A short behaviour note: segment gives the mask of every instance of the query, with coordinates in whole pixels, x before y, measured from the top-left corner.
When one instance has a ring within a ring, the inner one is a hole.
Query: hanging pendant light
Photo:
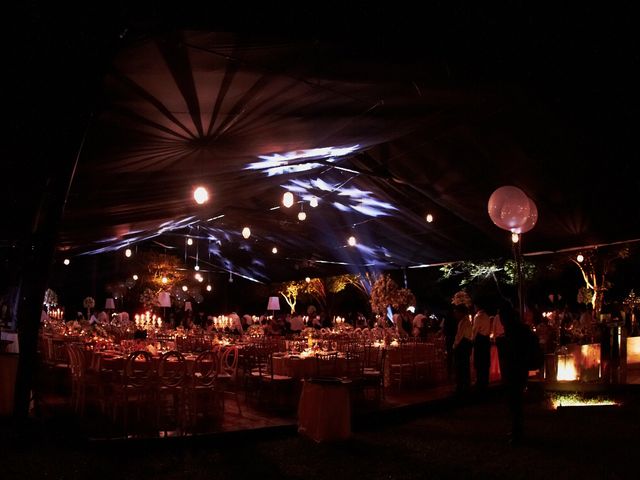
[[[244,227],[242,230],[242,236],[246,239],[248,239],[251,235],[251,231],[249,227]]]
[[[283,205],[287,208],[289,208],[293,205],[294,201],[294,197],[292,193],[290,192],[285,192],[283,196],[283,200],[282,201]]]
[[[206,188],[202,186],[199,186],[194,190],[193,194],[194,200],[195,200],[197,204],[201,205],[207,202],[209,198],[209,194]]]

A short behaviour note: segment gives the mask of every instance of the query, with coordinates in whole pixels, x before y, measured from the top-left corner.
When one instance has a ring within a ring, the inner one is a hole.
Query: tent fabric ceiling
[[[615,176],[574,145],[565,125],[534,98],[527,98],[522,91],[447,85],[429,81],[430,69],[414,70],[410,77],[405,66],[374,65],[366,58],[359,66],[352,57],[347,65],[332,44],[324,49],[302,43],[243,41],[241,36],[187,31],[137,41],[118,53],[104,82],[102,106],[89,130],[64,216],[60,246],[78,253],[100,252],[164,234],[168,242],[182,246],[182,233],[202,236],[219,266],[264,281],[288,276],[296,262],[283,262],[270,254],[273,245],[280,247],[282,256],[319,267],[324,262],[345,262],[350,269],[404,267],[505,254],[509,248],[507,235],[491,223],[485,209],[490,192],[505,184],[517,185],[536,201],[541,221],[526,238],[526,251],[557,249],[593,242],[633,238],[640,233],[637,204],[627,202],[627,192],[638,187],[637,177],[623,175],[628,159],[613,165]],[[308,220],[297,221],[298,204],[287,210],[279,205],[284,190],[293,190],[298,200],[313,195],[321,199],[318,209],[302,203]],[[204,206],[195,206],[190,193],[198,184],[208,185],[213,198]],[[275,158],[290,169],[267,171],[274,163],[257,168],[259,162]],[[359,240],[358,248],[347,248],[346,238],[353,233]],[[254,232],[247,242],[239,234],[245,224]],[[430,224],[423,219],[431,211],[437,220]]]
[[[16,145],[10,153],[8,178],[18,179],[2,192],[9,219],[3,235],[10,243],[30,230],[49,180],[80,143],[67,131],[80,128],[94,79],[100,78],[99,94],[80,154],[59,232],[60,256],[115,250],[146,239],[182,249],[186,233],[202,237],[214,265],[264,281],[301,275],[302,270],[318,275],[333,269],[393,268],[510,254],[509,236],[492,224],[485,210],[489,195],[499,186],[511,184],[522,188],[538,205],[540,220],[522,244],[527,253],[640,238],[638,152],[634,124],[638,111],[638,57],[630,17],[621,13],[554,8],[553,15],[541,8],[475,9],[439,7],[430,15],[412,16],[403,10],[365,8],[357,2],[336,12],[321,14],[320,7],[262,18],[273,6],[242,16],[241,28],[184,28],[224,17],[221,4],[198,15],[188,9],[114,8],[102,11],[100,20],[83,10],[48,16],[53,7],[24,6],[29,21],[15,23],[14,37],[23,41],[10,52],[11,99],[16,105],[13,129]],[[304,203],[307,221],[297,221],[298,204],[290,209],[279,207],[284,189],[293,190],[299,200],[314,194],[321,199],[316,210]],[[200,208],[190,199],[193,186],[202,183],[211,188],[211,202]],[[329,20],[348,34],[328,35],[325,28]],[[261,34],[267,18],[275,18],[274,33]],[[345,247],[349,234],[359,238],[358,248]],[[239,235],[246,224],[253,230],[249,241]],[[430,225],[423,218],[428,211],[436,218]],[[281,250],[276,257],[269,252],[275,244]],[[274,166],[286,156],[286,166]],[[240,31],[230,35],[211,31]]]

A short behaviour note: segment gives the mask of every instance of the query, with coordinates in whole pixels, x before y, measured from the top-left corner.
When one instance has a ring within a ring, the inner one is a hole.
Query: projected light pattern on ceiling
[[[321,197],[334,194],[338,197],[331,203],[336,209],[342,212],[356,212],[369,217],[378,217],[391,215],[393,211],[397,211],[398,208],[387,202],[376,199],[371,191],[363,190],[356,187],[344,187],[345,182],[337,183],[330,183],[320,178],[308,180],[293,179],[281,186],[288,191],[295,192],[303,198]]]
[[[290,152],[259,156],[261,161],[248,164],[245,168],[247,170],[261,170],[270,177],[279,175],[304,172],[318,168],[327,164],[315,162],[312,160],[323,160],[330,163],[334,162],[336,158],[342,157],[357,151],[360,145],[354,145],[347,147],[327,147],[292,151]]]
[[[130,232],[126,238],[120,239],[111,238],[96,242],[103,243],[113,242],[107,246],[81,253],[80,255],[91,255],[117,251],[128,246],[155,238],[165,233],[185,228],[193,225],[199,221],[193,215],[179,220],[165,222],[159,226],[158,230],[153,231],[149,230],[146,233],[139,230],[134,233],[139,235],[129,236],[135,232]]]

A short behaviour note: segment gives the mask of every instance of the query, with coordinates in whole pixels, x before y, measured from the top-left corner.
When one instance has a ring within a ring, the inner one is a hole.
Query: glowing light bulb
[[[584,256],[582,254],[578,254],[576,258],[576,260],[580,263],[582,263],[584,260]]]
[[[200,269],[199,265],[196,264],[194,267],[195,272],[196,271],[199,271]]]
[[[251,235],[251,231],[249,227],[244,227],[242,230],[242,236],[246,239],[248,239]]]
[[[212,292],[212,287],[209,283],[206,287],[206,290],[210,292],[211,290]]]
[[[272,251],[273,254],[277,254],[278,252],[278,248],[274,246],[271,251]]]
[[[192,238],[188,238],[187,241],[187,245],[191,246],[192,244],[193,246],[193,240]]]
[[[185,285],[184,286],[183,284],[182,289],[185,293],[188,289],[189,288]]]
[[[132,250],[129,248],[128,247],[125,251],[125,256],[128,258],[132,256]]]
[[[289,208],[293,205],[294,201],[294,197],[292,193],[290,192],[285,192],[283,196],[283,200],[282,201],[283,205],[287,208]]]
[[[198,282],[202,283],[204,279],[200,273],[196,273],[194,276],[194,277]]]
[[[306,213],[302,211],[298,213],[298,218],[300,221],[304,221],[306,218]]]
[[[163,284],[167,284],[168,282],[168,278],[166,277],[162,277],[161,281]]]
[[[311,279],[310,277],[306,277],[305,280],[306,283],[310,283]]]
[[[433,215],[430,213],[426,215],[426,220],[428,223],[432,223],[434,219]]]
[[[350,236],[348,239],[348,245],[351,246],[355,246],[357,243],[357,241],[355,237],[354,236]]]
[[[209,197],[209,196],[208,192],[206,188],[202,186],[200,186],[195,189],[193,193],[194,199],[196,203],[201,205],[208,201]]]
[[[134,274],[132,277],[134,281],[137,281],[139,278],[137,274]]]
[[[66,258],[63,260],[63,264],[67,266],[70,264],[70,260],[67,258]]]
[[[309,202],[310,206],[314,208],[318,206],[318,198],[314,196],[313,198],[312,196]]]
[[[517,233],[512,233],[511,239],[514,244],[519,242],[519,234]]]

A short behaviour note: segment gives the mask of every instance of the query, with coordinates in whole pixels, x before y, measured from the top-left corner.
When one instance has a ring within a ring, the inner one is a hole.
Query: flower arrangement
[[[302,337],[307,337],[312,336],[316,334],[316,330],[312,327],[306,327],[302,329],[299,335]]]
[[[373,312],[381,315],[385,315],[388,306],[400,311],[404,311],[409,305],[415,305],[415,295],[408,289],[400,289],[389,275],[383,274],[375,282],[372,288],[370,301]]]
[[[45,293],[43,302],[47,307],[56,306],[58,303],[58,297],[55,291],[49,288],[45,291]]]
[[[95,301],[93,297],[88,296],[84,299],[83,304],[84,308],[87,309],[87,319],[89,319],[91,309],[95,307]]]
[[[153,308],[159,306],[158,293],[150,288],[145,288],[140,296],[140,301],[143,305],[145,310],[153,310]]]
[[[264,329],[261,325],[257,325],[255,324],[248,327],[246,333],[251,337],[263,337],[265,334]]]
[[[464,305],[469,309],[473,307],[473,302],[469,294],[464,290],[456,292],[452,298],[451,303],[454,305]]]
[[[84,299],[83,304],[84,308],[89,309],[91,309],[95,307],[95,301],[93,297],[92,297],[89,296]]]

